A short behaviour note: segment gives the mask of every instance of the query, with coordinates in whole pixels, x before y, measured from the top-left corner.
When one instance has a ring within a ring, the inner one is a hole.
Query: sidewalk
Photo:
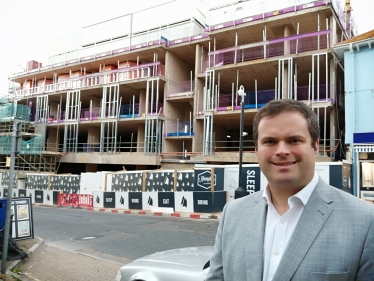
[[[80,253],[65,250],[45,243],[41,238],[35,237],[35,238],[17,242],[18,246],[28,252],[29,258],[12,262],[7,262],[7,270],[5,275],[0,280],[9,281],[19,280],[22,281],[67,281],[114,280],[119,269],[123,264]]]
[[[17,270],[20,270],[20,274],[11,274],[22,281],[67,281],[114,280],[117,273],[122,264],[88,255],[66,250],[47,244],[42,243],[31,255],[29,259],[21,261],[16,267]]]
[[[1,276],[0,280],[4,280],[8,281],[13,280],[13,281],[18,279],[11,278],[12,275],[20,280],[24,280],[19,277],[17,273],[19,264],[29,259],[36,250],[43,244],[43,240],[42,239],[38,237],[33,237],[35,238],[16,241],[19,248],[20,248],[28,254],[28,258],[24,260],[7,261],[6,266],[6,272],[5,276]]]

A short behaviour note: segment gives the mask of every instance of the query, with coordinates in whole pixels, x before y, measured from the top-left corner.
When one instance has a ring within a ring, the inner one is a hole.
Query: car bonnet
[[[202,271],[203,267],[210,258],[212,254],[213,250],[213,246],[207,246],[205,247],[193,247],[176,249],[160,252],[155,253],[141,258],[133,261],[132,263],[128,264],[128,266],[153,267],[160,267],[172,269],[178,269],[198,271]]]

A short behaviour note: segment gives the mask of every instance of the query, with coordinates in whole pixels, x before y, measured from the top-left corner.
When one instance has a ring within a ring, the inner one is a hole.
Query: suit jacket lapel
[[[246,225],[247,231],[243,232],[246,237],[245,242],[246,276],[247,276],[246,280],[250,281],[255,280],[262,280],[263,270],[263,252],[264,236],[267,210],[267,206],[262,197],[259,196],[255,201],[254,206],[250,213],[247,213],[247,221]]]
[[[273,280],[280,280],[284,281],[291,280],[297,269],[326,222],[328,218],[333,210],[334,209],[327,204],[332,203],[331,192],[324,182],[320,179],[316,187],[307,203],[296,227],[291,237],[275,274]]]

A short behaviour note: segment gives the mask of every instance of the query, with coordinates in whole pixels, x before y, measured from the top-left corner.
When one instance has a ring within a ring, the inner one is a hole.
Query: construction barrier
[[[58,205],[61,206],[80,207],[93,207],[93,196],[88,194],[67,194],[63,193],[58,195]]]

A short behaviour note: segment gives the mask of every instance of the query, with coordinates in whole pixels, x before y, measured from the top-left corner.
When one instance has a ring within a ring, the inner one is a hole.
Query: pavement
[[[35,238],[16,241],[18,246],[26,252],[27,252],[29,257],[25,259],[7,262],[7,269],[5,275],[0,275],[0,280],[9,281],[86,281],[114,281],[117,273],[123,263],[96,257],[88,254],[66,250],[44,242],[44,240],[38,237],[33,237]],[[172,213],[159,211],[155,212],[136,210],[126,210],[90,208],[86,210],[93,211],[119,213],[127,214],[148,215],[162,216],[185,217],[200,219],[218,219],[221,213],[213,214],[191,213]],[[52,208],[57,206],[48,206]]]
[[[45,243],[43,239],[39,237],[35,237],[31,239],[16,241],[18,246],[23,250],[28,253],[28,258],[22,260],[8,261],[5,275],[0,275],[0,280],[9,281],[90,281],[114,280],[119,268],[124,264],[92,256],[88,254],[70,251]]]
[[[27,253],[29,257],[27,259],[23,259],[25,260],[29,259],[33,252],[36,251],[43,242],[44,241],[40,238],[36,237],[33,237],[35,238],[16,241],[19,248],[20,248]],[[15,275],[17,275],[13,270],[17,271],[17,269],[18,265],[23,261],[21,260],[16,260],[14,261],[7,261],[6,266],[6,274],[4,275],[0,275],[0,280],[7,280],[5,281],[12,280],[18,280],[10,277],[13,276],[19,278]],[[18,278],[20,279],[19,280],[24,280],[22,279]]]
[[[40,241],[34,245],[38,245],[33,251],[27,259],[21,260],[13,267],[13,271],[20,272],[17,274],[11,271],[10,267],[7,275],[11,275],[22,281],[89,281],[93,280],[97,281],[110,280],[114,281],[117,273],[122,264],[112,261],[96,257],[81,253],[66,250],[43,242],[44,241],[40,238],[35,237]]]

